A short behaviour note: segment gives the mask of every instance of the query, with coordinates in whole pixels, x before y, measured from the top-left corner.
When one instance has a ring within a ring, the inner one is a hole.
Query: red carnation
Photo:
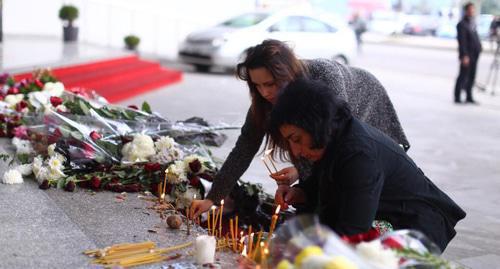
[[[20,112],[29,105],[28,104],[26,101],[22,100],[16,104],[16,108],[14,109],[18,112]]]
[[[127,107],[135,110],[139,110],[139,108],[135,105],[130,105]]]
[[[149,172],[153,172],[157,171],[161,169],[161,165],[158,163],[147,163],[145,164],[144,165],[144,169]]]
[[[44,84],[38,79],[36,79],[35,82],[36,86],[40,88],[41,90],[44,86]]]
[[[62,104],[63,100],[62,98],[54,96],[51,96],[50,99],[50,101],[53,107],[56,107]]]
[[[16,87],[12,87],[8,90],[8,94],[17,94],[19,93],[19,89]]]
[[[99,132],[94,131],[93,130],[90,134],[91,139],[95,141],[100,139],[102,138],[101,134],[97,133]]]
[[[53,132],[49,134],[48,139],[48,143],[51,144],[55,143],[62,137],[62,133],[61,132],[57,127]]]
[[[97,176],[93,176],[90,181],[90,188],[94,190],[98,190],[100,187],[101,183],[101,179],[98,177]]]

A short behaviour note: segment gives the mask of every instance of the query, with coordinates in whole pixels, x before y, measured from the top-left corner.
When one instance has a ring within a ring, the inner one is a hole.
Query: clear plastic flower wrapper
[[[289,220],[276,231],[275,236],[272,240],[270,246],[270,259],[269,263],[272,268],[278,268],[283,269],[292,268],[296,269],[305,268],[363,269],[373,268],[362,260],[351,247],[345,243],[329,228],[320,224],[317,216],[309,215],[301,215]]]
[[[354,244],[350,244],[343,240],[329,228],[320,224],[317,216],[307,215],[300,215],[288,221],[277,230],[271,242],[269,263],[272,268],[287,269],[311,268],[346,269],[359,269],[370,268],[374,269],[409,268],[459,268],[439,256],[441,254],[438,247],[420,232],[412,230],[399,230],[387,233],[374,240]]]

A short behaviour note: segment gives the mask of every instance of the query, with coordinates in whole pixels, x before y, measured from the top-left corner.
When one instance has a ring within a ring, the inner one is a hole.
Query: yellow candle
[[[169,172],[169,168],[168,167],[165,171],[164,181],[163,185],[163,189],[162,194],[165,194],[166,190],[167,180],[167,176]]]
[[[230,219],[230,230],[232,242],[232,248],[235,253],[236,251],[236,247],[235,236],[233,224],[233,219]]]
[[[248,255],[251,257],[250,255],[252,254],[253,243],[254,233],[252,233],[249,235],[248,248]]]
[[[220,210],[219,225],[219,233],[221,236],[222,228],[222,220],[223,212],[224,204],[224,200],[222,199],[220,203],[221,205]]]
[[[252,255],[252,258],[255,259],[255,257],[257,250],[257,246],[262,245],[260,244],[264,242],[261,242],[261,240],[263,233],[263,231],[262,228],[258,234],[256,245],[256,247]]]
[[[215,206],[212,206],[212,234],[213,236],[217,234],[215,234],[216,226],[215,228],[216,222],[215,222],[216,220],[216,216],[215,212],[216,208]]]
[[[272,217],[270,229],[267,240],[266,239],[267,244],[268,246],[270,241],[274,230],[278,219],[278,215],[280,211],[280,205],[278,205],[275,211],[275,213]]]
[[[209,235],[211,231],[210,227],[211,229],[211,221],[210,216],[210,212],[211,211],[207,212],[207,227]]]

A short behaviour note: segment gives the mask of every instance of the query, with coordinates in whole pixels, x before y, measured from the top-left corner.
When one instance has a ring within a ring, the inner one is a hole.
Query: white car
[[[351,61],[356,54],[356,40],[352,29],[345,23],[340,22],[326,15],[310,15],[288,12],[284,13],[252,12],[233,18],[206,30],[191,33],[180,46],[178,55],[181,62],[194,65],[198,71],[207,71],[213,66],[228,68],[234,68],[243,59],[245,50],[250,47],[258,44],[267,39],[275,39],[287,42],[292,47],[299,58],[306,59],[323,58],[334,59],[347,64]]]

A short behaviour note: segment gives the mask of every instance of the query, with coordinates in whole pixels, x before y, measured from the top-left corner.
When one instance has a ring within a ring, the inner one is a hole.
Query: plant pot
[[[132,45],[126,44],[126,47],[128,50],[135,51],[137,50],[138,45]]]
[[[64,26],[63,29],[63,38],[64,42],[70,42],[77,41],[78,37],[78,27],[68,26]]]

